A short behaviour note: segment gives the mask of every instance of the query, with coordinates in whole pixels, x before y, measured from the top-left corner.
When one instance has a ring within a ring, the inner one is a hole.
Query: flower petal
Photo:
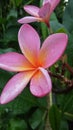
[[[1,99],[0,103],[3,104],[7,103],[11,101],[19,95],[23,90],[26,86],[29,81],[34,73],[34,71],[28,71],[26,72],[22,72],[17,74],[13,77],[12,77],[11,81],[10,79],[9,81],[6,85],[3,91],[2,92],[1,97],[0,101]]]
[[[43,0],[43,5],[44,5],[50,1],[51,0]]]
[[[50,5],[51,3],[50,14],[51,14],[59,3],[61,1],[59,0],[49,0]]]
[[[26,16],[26,17],[19,19],[18,22],[22,24],[27,23],[29,23],[37,21],[41,21],[41,19],[37,17]]]
[[[34,16],[38,17],[39,15],[38,16],[39,8],[36,6],[30,5],[26,5],[25,7],[24,5],[24,10],[31,15]]]
[[[59,4],[60,0],[44,0],[43,3],[43,5],[49,2],[50,4],[51,5],[49,14],[51,14],[58,4]]]
[[[34,65],[38,64],[35,62],[38,60],[36,60],[38,56],[40,47],[40,39],[37,33],[30,25],[26,24],[23,24],[25,25],[22,25],[19,31],[18,36],[19,44],[22,51],[26,58]]]
[[[33,68],[33,67],[29,61],[21,54],[14,52],[7,52],[9,53],[1,54],[0,57],[0,68],[6,70],[15,72],[27,70],[32,70]]]
[[[47,17],[49,13],[50,9],[50,5],[51,4],[47,3],[41,7],[38,14],[39,14],[40,17],[43,18]]]
[[[42,66],[46,68],[49,67],[57,61],[61,56],[65,50],[67,45],[68,37],[65,33],[56,33],[58,34],[53,34],[48,37],[44,42],[40,51],[40,54],[39,59],[41,65],[42,63]]]
[[[34,74],[33,76],[30,83],[30,90],[32,94],[38,97],[42,97],[49,93],[51,91],[52,85],[51,80],[49,76],[47,71],[42,68],[41,68],[36,72],[35,76]]]

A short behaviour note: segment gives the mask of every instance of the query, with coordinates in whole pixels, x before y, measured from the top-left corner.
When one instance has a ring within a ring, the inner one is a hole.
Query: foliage
[[[45,129],[45,125],[47,112],[47,97],[42,98],[37,98],[31,95],[29,89],[28,90],[29,84],[26,89],[22,92],[22,94],[13,101],[12,102],[5,105],[0,105],[0,129],[3,130],[43,130]],[[15,51],[16,52],[20,52],[20,50],[18,44],[18,40],[17,36],[20,25],[21,26],[17,21],[20,18],[27,15],[23,9],[23,5],[32,4],[39,6],[40,6],[42,1],[26,0],[28,1],[22,0],[0,0],[0,54],[7,52]],[[51,27],[54,33],[63,32],[67,33],[69,37],[68,46],[66,50],[67,60],[70,65],[73,66],[73,60],[72,62],[73,56],[73,0],[69,0],[68,4],[67,2],[66,4],[64,0],[61,1],[63,2],[60,2],[59,6],[52,15],[50,19],[50,21]],[[48,118],[49,118],[52,129],[53,130],[69,130],[69,122],[72,122],[73,120],[73,91],[70,91],[72,92],[61,94],[53,94],[53,104],[50,109]],[[47,28],[44,23],[34,23],[32,24],[31,24],[38,32],[40,35],[42,41],[48,36],[49,32]],[[8,72],[1,70],[0,71],[0,93],[7,82],[14,74],[15,73]],[[64,88],[64,84],[62,84],[56,79],[52,78],[53,83],[53,87],[57,86],[58,87]],[[69,72],[66,71],[65,75],[70,78],[72,79],[72,77]],[[62,66],[60,62],[59,62],[55,65],[60,65],[60,72]],[[56,71],[53,66],[51,69],[53,73],[54,72]],[[61,15],[58,14],[62,13],[61,14]]]

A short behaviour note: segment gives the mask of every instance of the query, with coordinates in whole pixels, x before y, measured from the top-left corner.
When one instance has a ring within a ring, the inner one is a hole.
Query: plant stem
[[[69,71],[73,76],[73,70],[69,64],[68,63],[64,63],[65,66]]]
[[[73,88],[73,80],[71,80],[67,78],[62,75],[58,74],[53,74],[53,73],[49,71],[50,76],[54,77],[64,82],[67,86],[66,88],[62,89],[58,90],[60,89],[52,88],[52,92],[53,92],[57,94],[66,94],[72,90]]]
[[[67,55],[65,55],[61,57],[62,65],[63,63],[63,68],[66,69],[64,68],[68,69],[68,70],[73,76],[73,69],[67,62]]]
[[[53,73],[49,71],[50,76],[54,77],[62,81],[66,84],[72,84],[72,81],[70,80],[66,77],[63,76],[65,75],[57,74],[53,74]]]
[[[45,130],[52,130],[51,125],[50,127],[49,116],[49,110],[52,104],[52,93],[51,93],[47,95],[47,108],[48,110],[46,115],[46,119]]]
[[[66,94],[70,92],[73,88],[73,86],[69,87],[68,87],[64,89],[59,90],[59,89],[52,88],[52,92],[58,94]]]
[[[53,34],[53,31],[51,27],[49,27],[49,30],[50,34]]]
[[[45,22],[48,28],[50,28],[50,26],[48,22]]]
[[[50,107],[51,107],[53,103],[52,100],[52,93],[51,91],[49,95]]]
[[[49,23],[47,22],[45,22],[49,30],[50,34],[53,34],[53,32],[52,28],[51,28]]]

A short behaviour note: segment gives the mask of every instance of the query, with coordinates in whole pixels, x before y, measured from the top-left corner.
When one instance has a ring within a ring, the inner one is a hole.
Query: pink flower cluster
[[[37,21],[39,22],[43,22],[47,24],[47,25],[50,23],[48,23],[50,19],[50,17],[52,13],[58,4],[59,4],[60,0],[43,0],[43,6],[40,8],[36,6],[30,5],[24,6],[24,10],[32,16],[27,16],[23,18],[22,17],[19,21],[18,19],[18,22],[23,24],[24,23],[29,23]]]
[[[39,36],[35,30],[28,24],[23,24],[19,30],[18,35],[18,39],[20,48],[22,52],[22,54],[14,52],[10,52],[3,54],[0,55],[0,68],[5,70],[14,72],[18,72],[16,75],[11,78],[4,88],[0,97],[0,103],[3,104],[7,103],[11,101],[19,95],[27,85],[30,80],[30,90],[33,95],[38,97],[42,97],[46,95],[50,92],[52,88],[52,84],[51,79],[46,69],[53,65],[62,55],[67,45],[68,38],[66,34],[62,33],[58,33],[54,34],[51,35],[46,38],[42,45],[42,47],[40,47],[40,40]],[[59,2],[61,0],[43,0],[43,6],[39,9],[38,7],[30,6],[25,6],[24,9],[29,13],[37,17],[25,17],[18,21],[22,21],[22,23],[26,23],[34,21],[35,19],[44,19],[49,18],[49,17],[56,6]],[[45,10],[45,14],[44,12]],[[34,20],[32,20],[33,18]],[[40,17],[42,18],[39,18]]]

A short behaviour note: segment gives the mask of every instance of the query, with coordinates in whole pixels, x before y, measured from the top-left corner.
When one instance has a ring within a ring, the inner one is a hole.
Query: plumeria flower
[[[39,22],[43,22],[47,24],[47,26],[50,26],[49,23],[50,16],[58,4],[59,4],[60,0],[43,0],[43,4],[41,8],[37,7],[38,6],[28,5],[24,6],[24,10],[32,16],[28,16],[24,17],[19,20],[17,21],[22,24],[25,23],[29,23],[37,21]]]
[[[18,72],[16,75],[11,78],[4,88],[1,95],[0,103],[3,104],[10,102],[12,100],[21,93],[28,83],[30,80],[30,90],[33,95],[38,97],[42,97],[46,95],[50,92],[52,88],[52,84],[51,79],[49,75],[47,70],[46,69],[51,66],[60,58],[64,51],[67,45],[68,38],[66,34],[62,33],[53,34],[48,37],[47,38],[42,45],[41,49],[40,46],[40,39],[37,33],[30,25],[26,24],[25,24],[23,25],[22,25],[19,31],[18,36],[19,45],[23,54],[18,53],[14,52],[10,52],[3,54],[0,55],[0,68],[5,70],[14,72]]]

